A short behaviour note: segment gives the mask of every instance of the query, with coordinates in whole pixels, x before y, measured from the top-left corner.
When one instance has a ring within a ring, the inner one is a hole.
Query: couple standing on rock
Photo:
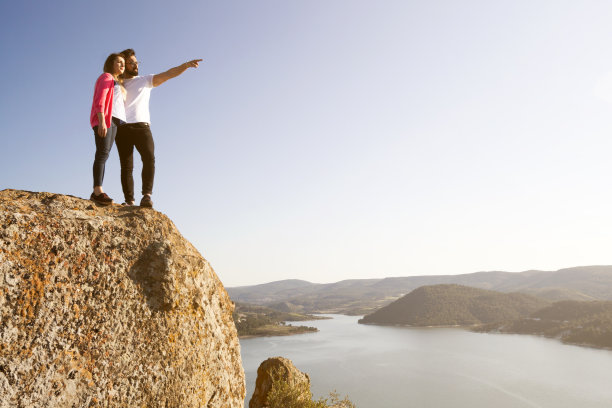
[[[149,100],[151,89],[160,85],[169,79],[176,77],[190,68],[197,68],[201,59],[195,59],[170,69],[160,74],[139,76],[138,70],[139,64],[133,49],[127,49],[119,53],[112,53],[105,61],[102,74],[96,81],[90,118],[95,138],[96,150],[93,168],[93,182],[94,190],[89,199],[101,205],[108,205],[114,202],[103,190],[102,186],[106,161],[114,142],[116,141],[121,167],[121,182],[125,200],[124,205],[135,205],[133,175],[133,154],[134,146],[139,153],[143,162],[142,177],[142,199],[139,206],[152,208],[153,204],[151,198],[155,169],[154,143],[150,127]]]

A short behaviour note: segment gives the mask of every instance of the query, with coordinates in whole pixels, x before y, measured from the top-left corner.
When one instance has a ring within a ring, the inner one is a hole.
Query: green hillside
[[[438,285],[421,287],[371,314],[365,316],[358,322],[369,324],[427,326],[445,326],[452,325],[469,326],[478,324],[507,321],[530,315],[537,310],[547,306],[549,302],[530,295],[515,293],[508,294],[470,287],[451,284]]]

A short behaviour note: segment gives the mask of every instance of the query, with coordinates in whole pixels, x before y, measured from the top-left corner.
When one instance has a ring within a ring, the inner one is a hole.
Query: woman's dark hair
[[[111,53],[107,58],[104,64],[103,68],[103,72],[113,74],[113,65],[117,57],[124,57],[120,54],[116,53]]]

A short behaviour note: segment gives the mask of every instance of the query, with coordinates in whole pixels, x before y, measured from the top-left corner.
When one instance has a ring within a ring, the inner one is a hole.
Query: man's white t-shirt
[[[153,88],[153,75],[138,76],[130,79],[125,79],[123,84],[127,92],[125,103],[126,121],[128,123],[145,122],[150,124],[149,102],[151,89]]]
[[[113,99],[112,112],[112,116],[126,122],[124,94],[121,89],[120,83],[115,82]]]

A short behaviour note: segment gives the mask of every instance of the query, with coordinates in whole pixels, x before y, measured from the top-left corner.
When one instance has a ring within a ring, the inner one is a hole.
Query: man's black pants
[[[121,179],[122,187],[125,199],[128,203],[134,201],[133,160],[133,151],[135,146],[139,153],[143,164],[142,173],[142,194],[152,194],[155,170],[154,143],[151,131],[148,123],[141,122],[124,124],[119,127],[115,141],[119,155],[121,168]]]

